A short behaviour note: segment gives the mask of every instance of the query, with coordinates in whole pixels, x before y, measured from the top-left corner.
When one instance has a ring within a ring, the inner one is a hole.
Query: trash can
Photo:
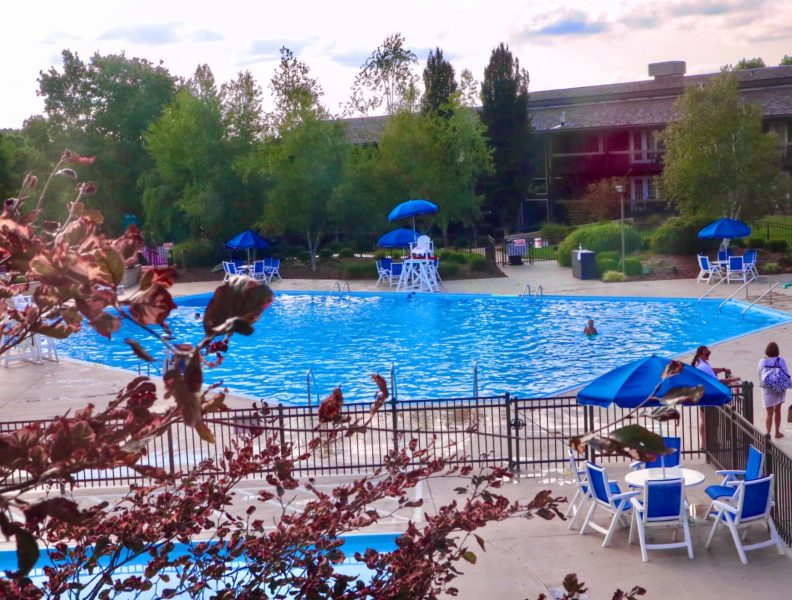
[[[523,256],[525,256],[526,250],[526,241],[523,239],[518,239],[508,242],[508,264],[514,266],[523,264]]]
[[[589,250],[579,250],[573,250],[571,254],[572,261],[573,277],[580,279],[597,279],[596,257],[596,253]]]

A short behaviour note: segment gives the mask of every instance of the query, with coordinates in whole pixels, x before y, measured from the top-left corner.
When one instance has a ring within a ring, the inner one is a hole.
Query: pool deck
[[[699,524],[693,530],[696,559],[690,562],[683,551],[654,551],[648,563],[641,562],[639,547],[628,545],[626,532],[618,532],[610,548],[601,548],[602,536],[592,533],[581,536],[567,530],[565,523],[534,518],[493,524],[481,532],[487,543],[487,552],[472,546],[478,557],[477,565],[461,565],[467,575],[457,581],[461,598],[536,598],[539,593],[558,586],[566,573],[575,572],[589,585],[589,599],[609,598],[617,587],[626,590],[637,584],[649,589],[646,598],[694,598],[701,600],[729,598],[786,598],[792,585],[792,552],[779,557],[772,548],[749,553],[749,566],[741,565],[728,534],[721,533],[713,550],[704,549],[705,525]],[[102,407],[129,379],[129,373],[106,367],[64,360],[59,363],[32,364],[15,362],[7,369],[0,368],[0,421],[48,417],[92,403]],[[560,295],[698,298],[708,287],[690,280],[606,283],[573,279],[571,271],[551,263],[504,268],[507,277],[445,282],[445,292],[519,295],[528,282],[534,290],[540,284],[545,294]],[[711,346],[714,366],[728,366],[737,376],[757,382],[756,365],[768,341],[778,341],[783,355],[792,357],[792,324],[783,324],[769,330]],[[572,495],[574,491],[563,475],[550,473],[545,480],[527,478],[505,488],[506,494],[528,500],[540,489],[552,489],[560,496]],[[427,502],[425,508],[400,517],[422,519],[422,511],[457,497],[453,490],[460,482],[447,478],[426,483],[417,491]],[[302,290],[331,291],[334,282],[321,280],[287,280],[272,284],[273,290]],[[176,284],[174,295],[187,295],[212,291],[218,282]],[[772,308],[792,313],[792,290],[774,290]],[[351,291],[389,291],[376,287],[374,281],[351,281]],[[87,501],[119,494],[118,490],[83,490]],[[777,442],[792,455],[792,424],[784,423],[785,437]],[[696,505],[704,503],[703,486],[692,489],[689,498]],[[761,427],[763,411],[759,392],[755,399],[755,423]],[[711,296],[723,299],[738,287],[722,285]],[[751,285],[751,300],[769,287],[769,281]],[[692,465],[707,474],[707,484],[718,481],[709,465]],[[399,531],[400,523],[398,514],[393,522],[384,523],[378,531]],[[250,406],[249,398],[229,398],[230,406]],[[613,466],[610,476],[620,480],[626,468]],[[597,321],[596,326],[602,331],[609,324]]]

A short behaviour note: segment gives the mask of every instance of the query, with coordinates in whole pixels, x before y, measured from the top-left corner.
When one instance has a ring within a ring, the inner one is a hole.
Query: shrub
[[[334,254],[338,253],[343,246],[344,245],[340,242],[334,241],[325,245],[325,247],[330,249],[333,254]]]
[[[446,263],[440,262],[438,267],[438,271],[441,278],[445,279],[457,276],[459,274],[460,268],[458,264],[454,263]]]
[[[558,245],[570,232],[571,228],[558,223],[547,223],[542,226],[539,233],[540,237],[549,241],[551,245]]]
[[[707,242],[698,238],[697,232],[712,221],[707,217],[684,218],[680,217],[672,217],[656,230],[651,243],[651,247],[654,252],[661,254],[696,254],[705,246],[708,250],[712,250],[720,243],[716,240]]]
[[[443,261],[447,261],[450,260],[450,256],[454,253],[450,250],[444,250],[446,249],[439,251],[437,254],[438,258]]]
[[[788,244],[786,240],[782,239],[770,239],[766,241],[765,248],[768,252],[786,252],[788,248]]]
[[[320,259],[325,260],[332,258],[334,253],[332,249],[328,248],[322,248],[318,253],[318,255]]]
[[[775,262],[768,262],[760,266],[761,272],[765,274],[774,274],[779,273],[783,270],[780,264]]]
[[[761,249],[765,248],[765,239],[757,237],[751,237],[748,241],[748,248]]]
[[[358,280],[365,279],[377,279],[377,271],[375,262],[369,261],[364,261],[362,262],[347,262],[342,264],[342,271],[344,279]]]
[[[191,239],[175,245],[173,252],[174,261],[179,262],[185,267],[208,266],[213,266],[228,258],[227,252],[220,244],[214,243],[205,240]]]
[[[381,250],[377,250],[374,254],[374,257],[375,261],[380,260],[389,256],[389,254],[387,251],[380,249]]]
[[[309,251],[305,250],[301,250],[301,251],[297,253],[296,258],[301,262],[307,262],[311,260],[311,254]]]
[[[305,251],[305,248],[302,246],[294,245],[292,246],[288,246],[284,251],[284,256],[288,258],[298,258],[301,252]]]
[[[558,248],[558,262],[563,266],[571,267],[571,251],[581,246],[586,249],[600,253],[606,251],[619,251],[621,246],[621,234],[620,223],[602,223],[594,225],[582,227],[578,229],[565,238]],[[628,253],[639,249],[641,241],[641,236],[636,230],[629,226],[625,226],[625,248]]]
[[[344,248],[339,249],[338,253],[340,258],[349,258],[353,257],[355,253],[353,249],[348,247],[344,247]]]
[[[596,260],[597,271],[599,275],[603,275],[606,272],[612,270],[616,270],[618,266],[618,262],[614,259],[608,258],[602,258],[598,256]]]
[[[391,256],[393,260],[398,260],[402,258],[403,254],[404,253],[400,250],[394,250],[391,252]]]
[[[485,256],[478,254],[470,254],[468,261],[471,271],[486,271],[488,267],[488,262]]]
[[[637,276],[642,274],[643,267],[640,259],[627,257],[624,261],[624,271],[625,275],[630,276]],[[621,261],[619,261],[619,269],[621,266]]]
[[[466,253],[456,252],[450,252],[446,260],[449,262],[459,264],[466,264],[467,255]]]
[[[618,261],[620,258],[620,252],[614,251],[606,251],[598,253],[597,258],[610,259]]]
[[[607,283],[616,282],[621,282],[625,281],[625,276],[619,271],[609,270],[602,274],[602,281]]]

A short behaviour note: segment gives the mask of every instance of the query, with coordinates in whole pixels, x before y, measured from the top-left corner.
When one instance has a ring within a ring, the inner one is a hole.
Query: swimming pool
[[[370,547],[380,552],[390,552],[397,549],[396,539],[401,534],[395,533],[351,534],[340,536],[345,542],[341,548],[345,555],[344,561],[333,566],[336,573],[368,581],[372,573],[364,563],[354,559],[355,552],[362,554]],[[123,561],[123,566],[118,569],[114,579],[122,579],[135,576],[144,577],[146,566],[151,558],[147,553]],[[113,598],[142,600],[161,597],[163,588],[173,587],[170,582],[154,579],[152,589],[145,592],[127,592],[112,595]],[[48,552],[42,550],[39,558],[29,576],[35,585],[42,587],[46,585],[47,578],[44,573],[44,568],[55,564],[50,557]],[[18,565],[16,550],[0,551],[0,570],[7,572],[15,571]],[[175,543],[173,550],[168,553],[171,559],[190,553],[190,544]],[[216,585],[215,589],[208,590],[197,598],[207,598],[222,588],[223,583],[222,578]],[[172,580],[180,574],[174,569],[165,569],[164,574],[168,575]],[[194,594],[185,594],[172,597],[177,598],[196,598]],[[107,557],[98,559],[100,566],[106,566],[108,562]],[[85,583],[91,579],[91,575],[86,575]]]
[[[758,307],[741,316],[745,303],[731,302],[718,311],[719,300],[575,297],[546,296],[537,300],[524,300],[511,296],[432,294],[386,294],[356,293],[341,298],[337,295],[278,292],[271,307],[264,312],[251,337],[235,336],[224,364],[205,373],[206,382],[222,381],[232,390],[271,402],[303,403],[307,402],[307,373],[310,368],[321,396],[340,385],[348,401],[369,401],[375,393],[369,375],[378,372],[387,378],[394,364],[399,399],[469,397],[473,390],[473,364],[477,363],[480,395],[511,393],[524,397],[548,396],[578,386],[630,360],[651,354],[671,356],[792,320],[789,314]],[[70,357],[136,371],[139,362],[122,340],[134,336],[154,356],[162,356],[162,345],[126,322],[112,340],[106,340],[87,328],[63,342],[60,348]],[[200,318],[211,295],[180,297],[169,321],[175,341],[197,342],[203,333]],[[582,335],[586,319],[593,318],[600,334],[591,340]]]

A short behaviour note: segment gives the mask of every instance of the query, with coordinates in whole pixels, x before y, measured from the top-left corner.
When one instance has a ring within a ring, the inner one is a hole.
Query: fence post
[[[586,434],[594,430],[594,407],[589,405],[586,409]],[[588,443],[586,446],[587,458],[592,464],[596,464],[596,460],[595,453],[591,447]]]
[[[398,414],[396,406],[396,399],[392,398],[390,402],[391,407],[392,423],[393,432],[392,436],[393,442],[393,448],[394,452],[398,452],[399,448],[398,421]]]
[[[753,395],[754,384],[750,381],[745,381],[742,386],[744,409],[743,417],[753,425],[754,410]]]
[[[285,447],[286,443],[284,424],[283,405],[278,403],[278,412],[279,434],[281,448]]]
[[[732,415],[729,421],[730,425],[730,464],[726,467],[729,469],[737,469],[737,456],[738,444],[736,443],[737,437],[736,419]],[[732,412],[737,412],[733,410]]]
[[[519,464],[515,464],[512,443],[513,445],[511,407],[512,401],[508,393],[506,393],[505,398],[506,421],[507,443],[507,448],[508,468],[513,471],[516,467],[519,471]]]
[[[168,426],[167,433],[168,452],[169,460],[169,467],[170,473],[172,476],[175,472],[175,461],[174,456],[173,441],[172,430],[173,424]]]
[[[763,449],[765,456],[764,475],[774,473],[772,456],[772,452],[770,450],[773,444],[771,434],[767,433],[764,437],[764,447]],[[775,485],[779,484],[778,483],[778,476],[776,476],[775,480]],[[775,497],[777,498],[777,493]]]

